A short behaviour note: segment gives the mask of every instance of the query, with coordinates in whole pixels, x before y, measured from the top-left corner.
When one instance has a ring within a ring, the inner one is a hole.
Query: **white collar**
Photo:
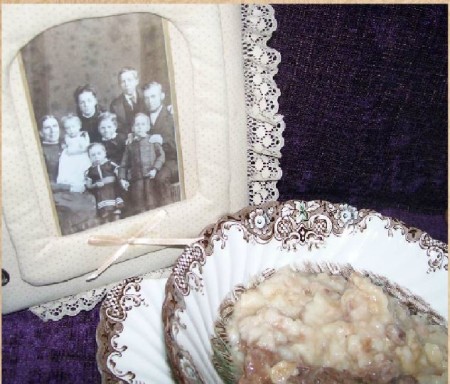
[[[150,112],[150,115],[154,115],[158,116],[162,109],[163,105],[161,104],[159,108],[155,111],[154,112]]]
[[[117,131],[112,138],[108,139],[106,139],[102,138],[102,141],[109,141],[117,137]]]
[[[107,158],[105,159],[100,163],[95,166],[98,167],[104,164],[109,160]]]
[[[136,92],[132,95],[130,95],[124,94],[125,98],[130,102],[133,101],[133,97],[136,103],[137,101],[137,92]]]
[[[97,110],[95,109],[93,113],[92,114],[88,116],[83,114],[83,113],[81,114],[83,118],[88,119],[94,117],[94,114],[95,116]]]

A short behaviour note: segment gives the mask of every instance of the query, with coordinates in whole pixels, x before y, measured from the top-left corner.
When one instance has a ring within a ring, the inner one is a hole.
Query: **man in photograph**
[[[145,85],[143,89],[143,93],[146,111],[150,118],[151,129],[150,130],[151,140],[162,144],[165,154],[165,163],[161,170],[157,175],[158,183],[160,187],[160,194],[161,198],[160,205],[170,204],[172,202],[170,192],[170,184],[177,183],[179,180],[177,151],[174,120],[166,105],[164,104],[165,94],[162,88],[162,85],[156,82],[152,82]]]
[[[118,82],[122,92],[120,95],[113,100],[110,106],[110,111],[117,116],[118,130],[123,133],[127,134],[131,133],[134,122],[134,118],[137,113],[143,113],[145,109],[144,99],[142,93],[138,88],[139,82],[139,78],[138,71],[131,67],[124,67],[119,71],[118,78]]]

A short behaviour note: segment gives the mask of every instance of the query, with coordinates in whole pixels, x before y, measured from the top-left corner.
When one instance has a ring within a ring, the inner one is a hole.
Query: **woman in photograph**
[[[58,185],[56,182],[58,174],[59,161],[62,151],[60,140],[60,127],[56,118],[52,115],[46,115],[41,118],[39,125],[39,134],[40,136],[44,159],[52,192],[63,191],[70,191],[70,185],[66,184],[62,184]]]
[[[87,132],[91,143],[97,142],[101,143],[102,139],[98,129],[99,115],[106,110],[99,106],[96,91],[90,84],[86,84],[78,87],[75,91],[74,96],[77,107],[77,112],[82,124],[82,131]]]

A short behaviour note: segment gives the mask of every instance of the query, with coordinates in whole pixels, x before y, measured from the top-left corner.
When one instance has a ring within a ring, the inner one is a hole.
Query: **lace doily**
[[[97,304],[103,300],[106,295],[117,283],[113,283],[106,286],[63,298],[43,304],[28,308],[32,313],[36,315],[44,321],[55,321],[59,320],[65,316],[74,316],[78,314],[82,311],[87,311],[93,309]],[[165,268],[142,275],[145,278],[152,278],[154,279],[165,278],[169,276],[171,272],[171,268]]]
[[[278,114],[278,99],[280,92],[274,80],[281,58],[277,51],[268,47],[267,43],[277,27],[273,6],[267,5],[257,5],[245,4],[241,6],[242,30],[242,43],[243,47],[246,107],[248,138],[248,178],[249,200],[251,205],[258,205],[265,202],[278,199],[279,195],[276,185],[282,174],[279,161],[284,143],[282,133],[285,127],[282,115]]]
[[[276,184],[282,174],[279,161],[284,143],[282,133],[285,127],[282,115],[278,114],[278,99],[280,92],[273,78],[278,70],[278,65],[281,61],[280,54],[266,45],[277,27],[273,8],[269,5],[254,5],[246,4],[241,6],[242,34],[242,41],[244,64],[245,92],[248,138],[248,179],[249,201],[253,206],[269,201],[277,200],[279,196]],[[56,321],[66,316],[74,316],[81,312],[93,309],[117,283],[113,283],[103,287],[67,297],[29,308],[30,311],[45,321]],[[143,275],[152,278],[161,278],[170,276],[170,267]]]

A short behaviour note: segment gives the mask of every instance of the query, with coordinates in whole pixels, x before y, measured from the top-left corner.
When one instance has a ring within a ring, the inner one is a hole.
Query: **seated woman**
[[[60,159],[63,149],[60,140],[60,127],[56,118],[51,115],[46,115],[40,120],[39,131],[43,153],[50,185],[59,221],[61,232],[64,235],[75,233],[99,225],[96,215],[96,209],[95,198],[89,193],[83,193],[85,189],[84,185],[78,183],[74,184],[58,182],[58,172]]]

